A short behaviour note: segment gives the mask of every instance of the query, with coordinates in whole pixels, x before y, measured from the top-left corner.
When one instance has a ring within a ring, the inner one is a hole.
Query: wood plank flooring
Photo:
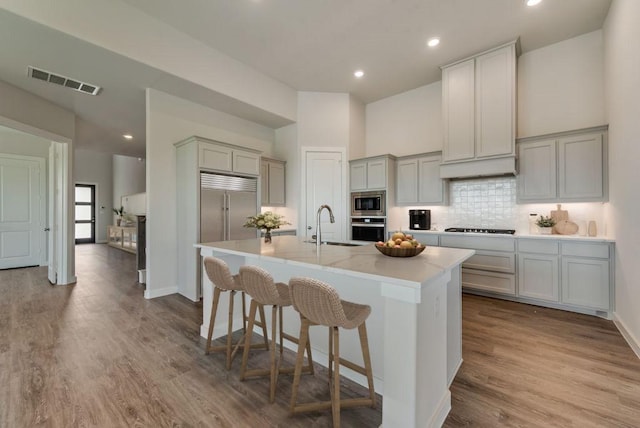
[[[590,316],[470,295],[463,295],[463,365],[452,386],[452,410],[445,424],[446,427],[476,426],[485,427],[509,426],[530,427],[640,427],[640,362],[611,321]]]
[[[268,379],[238,381],[240,359],[236,359],[230,372],[225,369],[224,354],[204,355],[204,340],[198,336],[203,308],[177,295],[145,301],[142,286],[137,283],[134,256],[101,244],[77,246],[77,285],[65,287],[48,285],[45,267],[0,271],[0,427],[112,427],[129,426],[152,427],[327,427],[332,423],[328,412],[288,416],[291,377],[280,376],[275,404],[268,403]],[[452,387],[452,410],[445,427],[475,426],[482,427],[511,426],[640,427],[640,363],[611,322],[593,317],[474,296],[463,297],[463,365]],[[349,409],[342,412],[343,427],[378,427],[381,421],[381,400],[376,408]],[[303,399],[329,399],[325,370],[319,367],[315,377],[304,376],[300,392]],[[364,393],[362,387],[344,381],[345,397]],[[249,364],[267,367],[268,354],[256,352]],[[285,350],[287,363],[293,364],[295,355]]]

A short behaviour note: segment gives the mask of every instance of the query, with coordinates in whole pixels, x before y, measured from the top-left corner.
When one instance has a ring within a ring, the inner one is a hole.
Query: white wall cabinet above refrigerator
[[[515,173],[516,70],[516,41],[470,58],[442,67],[443,120],[444,128],[443,161],[440,173],[442,178],[448,178]]]
[[[260,153],[256,151],[252,151],[235,147],[233,146],[199,137],[192,137],[191,139],[198,142],[198,165],[201,169],[205,169],[214,171],[231,172],[244,175],[258,176],[260,173]]]

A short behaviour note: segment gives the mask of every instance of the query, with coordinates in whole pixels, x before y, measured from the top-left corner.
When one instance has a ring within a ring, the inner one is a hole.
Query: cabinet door
[[[260,171],[260,156],[254,153],[233,150],[233,171],[238,173],[254,175],[259,175]]]
[[[537,254],[520,253],[518,256],[518,295],[521,296],[550,301],[559,302],[559,269],[558,256]]]
[[[418,200],[418,159],[409,159],[405,160],[397,161],[396,173],[397,177],[396,182],[396,198],[398,204],[415,204]],[[439,165],[438,167],[438,181],[439,179]]]
[[[515,142],[514,124],[515,120],[515,45],[511,45],[475,58],[475,138],[476,158],[514,154]]]
[[[443,106],[444,138],[443,155],[443,162],[473,159],[475,155],[475,116],[474,89],[475,71],[474,58],[443,69],[442,74]]]
[[[350,164],[350,187],[352,191],[359,190],[367,190],[367,167],[366,162],[358,162]]]
[[[283,163],[275,162],[269,162],[269,182],[268,186],[269,192],[269,200],[270,206],[285,206],[285,166]]]
[[[232,149],[227,147],[204,143],[200,143],[199,148],[199,167],[209,169],[223,171],[232,171]]]
[[[261,192],[261,206],[269,206],[269,161],[261,161],[260,170]]]
[[[385,158],[380,160],[372,160],[367,162],[367,170],[366,175],[367,189],[386,189],[386,179],[387,173],[386,162]]]
[[[559,161],[559,195],[562,200],[579,200],[583,201],[594,200],[601,200],[604,196],[604,150],[603,133],[590,134],[563,138],[558,141]]]
[[[609,282],[609,261],[563,256],[562,259],[562,303],[609,311],[610,307],[609,292],[610,287]]]
[[[555,140],[547,140],[545,141],[540,141],[520,143],[518,148],[519,154],[519,174],[517,180],[519,201],[542,201],[555,200],[556,196],[556,145]]]
[[[418,198],[418,202],[426,204],[440,204],[444,203],[445,187],[445,181],[440,178],[440,170],[441,156],[432,156],[418,159],[418,187],[419,193]]]

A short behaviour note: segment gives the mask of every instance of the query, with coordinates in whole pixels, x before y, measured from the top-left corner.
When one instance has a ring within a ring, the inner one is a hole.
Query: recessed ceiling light
[[[354,73],[354,76],[357,78],[362,78],[364,75],[364,71],[360,70],[356,70]]]
[[[133,138],[133,136],[129,134],[124,134],[123,137],[124,138],[127,140],[132,140]]]
[[[429,39],[429,41],[427,43],[428,46],[430,47],[434,47],[440,44],[440,39],[436,37]]]
[[[540,3],[541,3],[542,0],[527,0],[527,6],[534,6]]]

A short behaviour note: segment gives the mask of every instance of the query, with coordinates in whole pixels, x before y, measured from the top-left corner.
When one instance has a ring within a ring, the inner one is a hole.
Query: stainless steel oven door
[[[351,193],[351,216],[386,216],[386,191],[373,191],[371,192],[357,192]]]
[[[385,219],[365,219],[359,218],[357,219],[352,219],[351,227],[352,229],[352,240],[369,241],[374,242],[381,241],[385,242],[386,228],[386,224]]]

